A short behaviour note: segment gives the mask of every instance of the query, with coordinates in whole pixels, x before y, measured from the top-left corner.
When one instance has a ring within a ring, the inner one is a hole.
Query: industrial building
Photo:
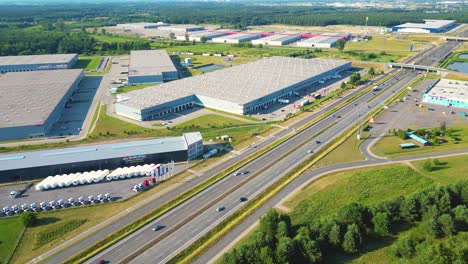
[[[437,82],[424,93],[423,98],[423,102],[442,105],[468,109],[468,82],[455,80],[441,79]]]
[[[243,42],[247,42],[256,39],[263,37],[261,36],[263,35],[259,34],[239,33],[236,34],[228,35],[215,38],[212,39],[213,42],[218,43],[226,43],[235,44]]]
[[[131,51],[129,60],[128,83],[131,84],[156,83],[160,83],[178,79],[178,75],[177,70],[171,59],[165,50],[140,50],[136,51]]]
[[[170,26],[170,24],[162,22],[153,23],[141,22],[139,23],[135,23],[117,24],[116,27],[118,28],[131,30],[138,29],[152,29],[161,27]]]
[[[67,70],[26,72],[11,72],[0,75],[0,141],[45,136],[50,130],[52,126],[60,117],[63,110],[77,88],[84,75],[82,69],[71,69]]]
[[[195,41],[200,42],[203,37],[207,40],[210,40],[214,38],[224,36],[228,34],[223,32],[209,31],[195,31],[197,32],[193,32],[189,33],[189,41]],[[184,35],[179,35],[181,36],[176,36],[176,39],[179,40],[185,41],[186,40],[186,36]]]
[[[297,46],[299,47],[318,48],[330,48],[335,47],[338,40],[343,38],[338,37],[322,36],[315,36],[310,38],[297,42]]]
[[[317,58],[311,59],[306,59],[287,57],[270,57],[249,63],[235,66],[163,84],[121,94],[121,100],[115,104],[116,113],[123,116],[140,121],[159,119],[162,116],[189,108],[196,105],[215,109],[236,114],[242,114],[256,113],[260,110],[266,109],[280,99],[291,97],[294,91],[309,87],[313,84],[328,78],[351,67],[351,62],[342,60],[322,59]]]
[[[287,45],[291,43],[301,39],[302,38],[298,35],[284,35],[278,34],[280,35],[274,35],[258,39],[252,40],[252,44],[257,45],[262,44],[260,45],[269,46],[278,46]]]
[[[36,55],[14,56],[0,56],[0,73],[11,72],[38,71],[41,70],[47,70],[68,69],[72,68],[78,60],[77,54],[55,54],[51,55]]]
[[[425,18],[424,23],[406,23],[401,25],[395,26],[392,29],[393,32],[414,33],[437,33],[445,31],[450,28],[454,26],[456,21],[454,20],[440,20],[426,19]]]
[[[119,143],[113,143],[75,147],[7,154],[0,154],[0,182],[22,181],[43,178],[50,176],[74,173],[78,172],[102,170],[107,169],[111,170],[120,167],[132,166],[144,164],[159,163],[166,163],[171,161],[180,162],[191,160],[203,154],[203,143],[201,134],[198,132],[186,133],[181,136]]]
[[[158,28],[161,30],[168,31],[176,33],[183,33],[197,31],[205,30],[206,29],[202,26],[190,25],[173,25],[169,26],[166,26]]]

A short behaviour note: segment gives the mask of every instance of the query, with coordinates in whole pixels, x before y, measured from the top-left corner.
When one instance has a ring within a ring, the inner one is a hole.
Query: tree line
[[[464,180],[448,186],[442,186],[434,185],[423,190],[406,197],[400,197],[371,206],[367,206],[357,203],[351,203],[339,209],[335,215],[313,220],[308,225],[292,226],[290,217],[285,214],[280,214],[274,209],[269,210],[260,220],[259,228],[248,238],[247,242],[223,255],[221,263],[319,263],[325,258],[338,252],[352,255],[365,251],[366,244],[375,243],[392,234],[398,233],[402,226],[420,225],[420,232],[414,232],[397,240],[390,248],[391,254],[402,260],[414,259],[418,263],[466,263],[467,255],[466,241],[468,234],[468,181]],[[440,243],[434,239],[449,238]],[[453,236],[460,232],[460,236]]]

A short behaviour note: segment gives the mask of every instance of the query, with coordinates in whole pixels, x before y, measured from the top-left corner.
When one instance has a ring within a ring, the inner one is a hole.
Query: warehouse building
[[[139,50],[137,51],[131,51],[130,55],[128,77],[128,83],[131,84],[155,83],[160,83],[178,79],[178,75],[177,70],[171,59],[165,50]]]
[[[393,32],[414,33],[438,33],[443,32],[454,26],[456,21],[454,20],[440,20],[426,19],[425,18],[424,23],[406,23],[401,25],[395,26],[392,29]]]
[[[162,30],[177,33],[185,33],[189,32],[205,30],[206,29],[202,26],[190,25],[170,25],[172,26],[168,26],[160,27],[159,30]]]
[[[342,38],[337,37],[321,36],[316,36],[297,42],[297,46],[299,47],[316,48],[331,48],[336,46],[337,41]]]
[[[468,82],[453,80],[445,79],[441,79],[437,82],[424,93],[423,98],[423,102],[442,105],[468,109]]]
[[[116,113],[123,116],[140,121],[159,119],[162,116],[189,108],[195,105],[206,107],[241,115],[255,113],[260,110],[266,109],[280,99],[291,97],[294,91],[309,87],[313,84],[332,76],[351,67],[351,62],[348,61],[316,58],[312,59],[306,59],[287,57],[270,57],[264,59],[215,71],[176,81],[121,94],[121,100],[115,104]]]
[[[55,54],[51,55],[37,55],[15,56],[0,56],[0,73],[11,72],[38,71],[41,70],[47,70],[68,69],[72,68],[78,60],[77,54]]]
[[[117,24],[116,27],[118,28],[131,30],[138,29],[153,29],[166,26],[169,26],[170,24],[162,22],[153,23],[141,22],[139,23],[135,23]]]
[[[60,117],[63,110],[77,88],[84,75],[82,70],[78,69],[63,70],[35,72],[13,72],[0,74],[0,141],[39,137],[45,136],[50,130],[52,126]]]
[[[260,38],[263,36],[260,34],[255,34],[241,33],[237,33],[239,34],[235,34],[223,36],[215,38],[212,39],[213,42],[218,43],[224,43],[237,44],[243,42],[247,42],[256,39]]]
[[[284,35],[278,34],[280,35],[274,35],[263,38],[252,40],[252,44],[257,45],[262,44],[260,45],[269,46],[280,46],[287,45],[291,43],[301,39],[302,38],[298,35]]]
[[[209,31],[200,31],[198,32],[193,32],[189,33],[189,41],[193,41],[200,42],[203,37],[207,40],[210,40],[214,38],[224,36],[228,34],[223,32]],[[186,41],[186,36],[184,35],[180,35],[175,38],[178,40]]]
[[[192,160],[203,154],[203,141],[200,132],[193,132],[191,133],[186,133],[181,136],[119,143],[113,143],[56,149],[7,154],[0,155],[0,182],[20,181],[44,178],[49,176],[67,174],[86,171],[94,171],[107,169],[111,170],[120,167],[124,167],[155,163],[166,163],[171,161],[180,162]]]

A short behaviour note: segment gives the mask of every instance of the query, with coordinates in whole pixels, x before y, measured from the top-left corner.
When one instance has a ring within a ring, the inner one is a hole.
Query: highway
[[[287,129],[279,132],[273,137],[269,137],[259,143],[255,144],[255,148],[250,148],[228,160],[221,165],[177,188],[167,193],[167,194],[152,201],[148,200],[148,204],[129,213],[129,214],[114,222],[104,228],[54,255],[54,256],[45,260],[50,254],[46,254],[37,257],[31,262],[45,261],[42,263],[61,263],[75,254],[91,245],[104,237],[136,220],[144,214],[173,199],[178,195],[192,188],[198,184],[217,174],[221,171],[237,163],[275,141],[277,139],[295,131],[295,130],[343,102],[362,90],[370,86],[366,86],[353,90],[348,94],[324,107],[315,113],[291,126]],[[376,81],[385,77],[386,76],[380,76]]]
[[[127,252],[133,252],[149,241],[154,244],[155,240],[159,239],[161,243],[167,240],[171,239],[172,235],[165,238],[168,234],[175,230],[178,225],[182,226],[192,219],[194,213],[200,213],[196,210],[213,212],[217,205],[221,203],[226,206],[226,211],[215,216],[221,215],[224,216],[233,212],[233,208],[230,203],[223,201],[217,204],[205,203],[207,201],[215,201],[226,196],[223,187],[228,187],[228,190],[232,190],[234,185],[244,183],[250,178],[254,176],[255,172],[266,166],[274,159],[281,150],[285,153],[295,146],[302,144],[302,138],[308,139],[316,132],[320,131],[329,125],[337,122],[336,132],[329,132],[331,129],[319,136],[326,138],[332,138],[344,129],[345,125],[339,121],[347,119],[352,119],[354,115],[359,114],[356,109],[347,109],[335,114],[336,116],[341,115],[341,119],[331,117],[318,124],[315,125],[306,132],[300,134],[292,138],[284,149],[278,149],[268,152],[273,156],[268,156],[260,162],[249,164],[244,168],[253,172],[250,174],[236,178],[230,177],[218,183],[195,198],[188,201],[169,213],[163,216],[162,220],[167,222],[166,227],[155,234],[148,228],[143,228],[112,247],[108,250],[94,258],[91,261],[102,258],[107,260],[107,256],[111,256],[108,260],[118,261],[119,257],[131,255]],[[143,207],[132,212],[96,233],[61,252],[43,263],[60,263],[67,259],[77,252],[87,247],[99,239],[108,235],[114,231],[130,223],[143,214],[172,199],[190,188],[232,165],[236,163],[277,139],[275,138],[269,138],[258,144],[255,148],[249,149],[237,156],[229,160],[220,166],[155,200]],[[301,121],[288,129],[278,133],[276,137],[281,137],[292,132],[299,127],[332,108],[359,91],[356,90],[347,95],[316,113],[308,118]],[[308,147],[304,147],[296,152],[304,157],[307,149],[319,149],[322,144],[312,145]],[[277,165],[277,169],[289,168],[294,162],[289,161],[289,164],[282,163]],[[264,187],[260,180],[249,182],[249,186],[257,185],[259,187]],[[120,247],[124,249],[113,257],[112,251]],[[249,194],[253,195],[254,192],[245,191],[245,195]],[[267,182],[271,183],[273,179],[270,175]],[[388,83],[396,82],[393,77]],[[366,102],[369,97],[365,97],[362,102]],[[381,99],[373,101],[379,103]],[[188,215],[191,217],[184,217],[181,215]],[[300,139],[294,139],[300,135]],[[197,199],[199,203],[193,203]],[[179,244],[183,242],[180,238]],[[235,200],[238,202],[238,195]],[[277,170],[272,172],[276,174]],[[207,196],[208,192],[211,196]],[[184,241],[184,245],[188,243]],[[145,241],[145,234],[147,237]]]
[[[308,158],[307,150],[317,151],[325,144],[335,138],[339,134],[356,123],[360,116],[376,108],[379,104],[398,90],[406,86],[419,73],[402,71],[386,82],[386,88],[401,79],[395,86],[383,91],[375,97],[374,93],[370,92],[321,121],[315,124],[241,169],[251,171],[251,173],[243,176],[230,176],[201,193],[147,226],[141,229],[90,260],[89,264],[99,259],[103,259],[112,263],[141,263],[145,262],[158,263],[164,263],[188,246],[194,241],[244,204],[238,200],[242,197],[252,198]],[[147,245],[153,245],[141,255],[135,256],[131,254]],[[153,232],[150,227],[157,223],[166,227],[158,232]],[[287,153],[295,148],[299,148],[285,158],[277,160],[281,154]],[[216,212],[216,208],[222,205],[227,208],[222,212]],[[323,132],[315,138],[315,135],[321,131]],[[323,142],[318,145],[316,141]],[[374,97],[369,103],[366,102]],[[258,175],[254,173],[261,171]]]

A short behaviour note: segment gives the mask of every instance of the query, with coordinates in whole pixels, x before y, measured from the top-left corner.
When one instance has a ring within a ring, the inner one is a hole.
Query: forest
[[[258,230],[249,236],[247,241],[224,255],[221,262],[226,264],[247,263],[319,263],[329,256],[341,252],[345,254],[354,255],[362,252],[366,244],[381,244],[388,235],[400,231],[402,227],[420,225],[420,232],[402,236],[391,244],[391,254],[398,258],[403,263],[466,263],[468,256],[466,250],[466,243],[468,235],[468,181],[464,180],[447,186],[434,185],[405,197],[401,196],[395,199],[383,201],[372,206],[367,206],[357,203],[350,203],[340,208],[336,214],[317,219],[311,219],[307,225],[293,226],[288,214],[279,214],[275,209],[271,209],[261,218]]]
[[[149,47],[149,42],[134,40],[124,43],[100,42],[93,38],[93,34],[86,31],[85,28],[94,28],[102,26],[112,26],[118,23],[137,22],[152,22],[163,21],[176,24],[215,24],[225,27],[245,29],[249,26],[279,23],[283,24],[309,26],[322,26],[340,24],[363,25],[368,17],[369,26],[391,26],[406,22],[420,22],[423,18],[446,19],[454,19],[460,22],[468,22],[468,14],[467,10],[442,13],[426,13],[427,10],[400,10],[394,9],[388,10],[341,8],[322,6],[255,6],[245,3],[220,3],[186,2],[175,5],[171,2],[156,2],[152,3],[142,2],[123,3],[119,2],[113,3],[108,2],[94,4],[40,5],[12,5],[0,4],[0,55],[17,55],[74,52],[82,54],[113,54],[122,53],[132,49],[144,49]]]

